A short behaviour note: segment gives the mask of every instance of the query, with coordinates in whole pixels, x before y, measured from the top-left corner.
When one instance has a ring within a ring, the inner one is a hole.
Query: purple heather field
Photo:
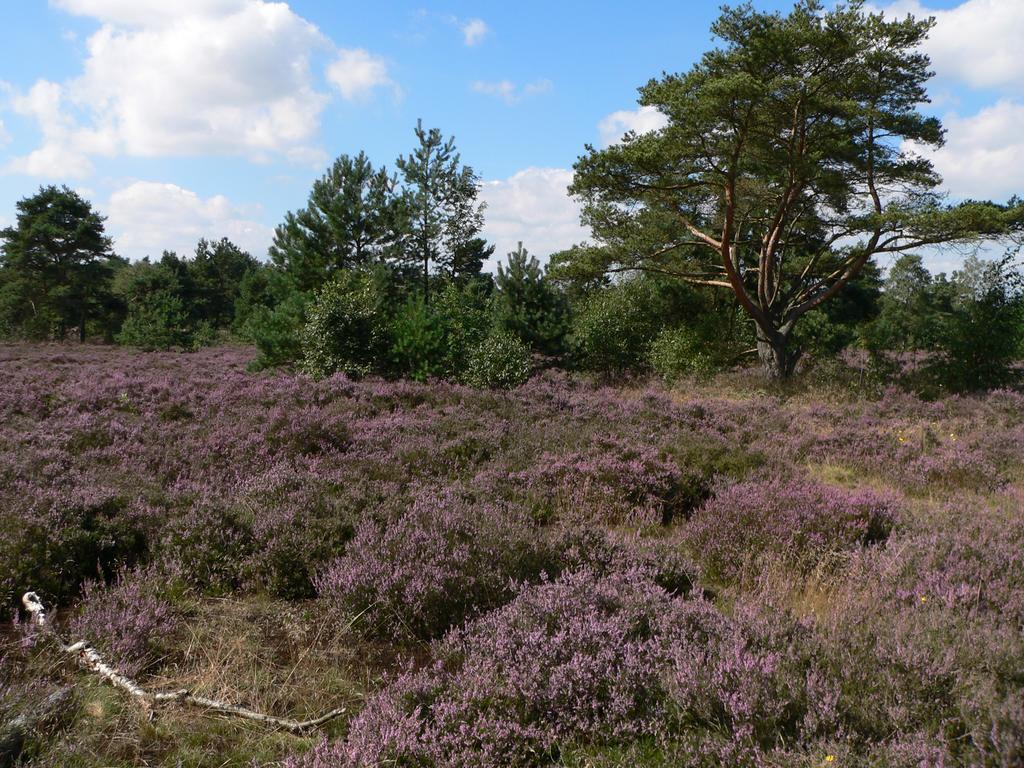
[[[252,349],[222,346],[189,354],[136,352],[104,346],[1,345],[0,370],[0,612],[6,627],[0,653],[0,714],[74,681],[79,705],[29,765],[233,765],[325,768],[367,766],[1021,766],[1024,757],[1024,395],[1010,390],[927,402],[893,388],[873,399],[824,385],[781,393],[735,373],[673,389],[639,383],[608,386],[560,372],[541,373],[513,391],[483,391],[441,382],[426,384],[246,371]],[[311,716],[341,703],[347,713],[325,729],[299,737],[167,708],[149,715],[121,694],[70,665],[26,629],[18,600],[30,588],[44,597],[65,637],[87,639],[122,670],[155,689],[191,688],[285,716]]]

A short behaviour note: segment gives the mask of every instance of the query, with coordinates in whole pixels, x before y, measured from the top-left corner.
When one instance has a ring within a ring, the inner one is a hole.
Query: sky
[[[684,72],[713,44],[708,27],[718,15],[718,2],[575,0],[500,2],[352,2],[341,0],[0,0],[0,227],[14,223],[16,202],[46,184],[65,184],[86,196],[105,217],[118,254],[135,259],[169,250],[191,254],[198,239],[228,237],[262,259],[285,212],[304,206],[312,183],[339,154],[365,152],[376,165],[388,165],[413,149],[417,119],[454,137],[463,161],[479,173],[486,220],[484,234],[502,257],[520,242],[540,258],[587,238],[568,192],[574,162],[588,144],[604,147],[627,131],[657,129],[662,116],[636,105],[637,88],[663,72]],[[899,0],[872,6],[887,13],[937,18],[927,47],[935,72],[926,109],[944,119],[947,144],[931,156],[951,198],[1003,199],[1024,191],[1024,58],[1018,50],[1024,35],[1024,2],[1017,0]],[[950,270],[962,256],[929,254],[930,268]],[[792,1],[753,0],[758,10],[789,10]]]

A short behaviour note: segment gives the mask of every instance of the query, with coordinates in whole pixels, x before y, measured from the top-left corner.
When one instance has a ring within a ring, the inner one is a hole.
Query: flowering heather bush
[[[598,439],[586,450],[563,455],[545,454],[534,468],[513,475],[512,480],[527,491],[534,516],[544,520],[565,516],[579,522],[598,522],[636,526],[659,525],[673,516],[682,474],[680,468],[661,451],[615,438]]]
[[[77,640],[83,640],[95,646],[123,673],[134,676],[167,653],[173,642],[173,636],[179,627],[179,617],[171,602],[161,596],[162,576],[157,572],[121,571],[111,585],[105,586],[94,581],[84,584],[82,609],[71,623],[70,633]]]
[[[802,479],[770,478],[744,481],[724,488],[699,510],[682,533],[684,540],[714,576],[728,580],[737,578],[755,568],[766,555],[777,557],[803,572],[812,569],[830,553],[884,541],[896,520],[898,507],[894,499],[869,490],[852,491]]]
[[[469,616],[508,601],[517,582],[537,580],[542,572],[555,566],[554,556],[533,534],[529,520],[494,505],[477,503],[453,490],[422,493],[405,513],[395,519],[376,520],[368,516],[361,522],[343,557],[328,567],[317,582],[318,592],[358,618],[356,626],[371,634],[390,636],[436,637]]]
[[[436,665],[403,675],[381,693],[353,723],[347,741],[323,744],[292,766],[306,768],[395,764],[454,766],[521,766],[556,763],[563,750],[582,744],[609,746],[646,739],[679,758],[751,761],[835,727],[838,716],[836,697],[815,668],[807,628],[780,617],[769,621],[746,609],[730,620],[705,601],[674,598],[636,571],[600,577],[584,569],[522,591],[513,602],[448,635],[436,648]]]

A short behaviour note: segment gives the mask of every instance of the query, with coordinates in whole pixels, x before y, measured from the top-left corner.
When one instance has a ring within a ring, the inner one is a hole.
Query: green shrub
[[[463,286],[451,282],[435,294],[429,306],[418,294],[410,297],[401,307],[392,321],[390,331],[391,340],[390,359],[392,373],[419,381],[435,378],[460,379],[467,368],[470,354],[487,336],[491,320],[487,312],[487,299],[484,283],[471,282]]]
[[[307,309],[308,299],[303,293],[292,293],[273,308],[260,306],[253,309],[246,322],[244,335],[256,345],[258,354],[251,367],[256,370],[291,364],[299,360],[302,354],[302,331]]]
[[[512,388],[524,383],[529,377],[531,363],[529,346],[516,335],[505,330],[498,330],[491,333],[469,356],[468,367],[463,378],[465,382],[475,387]]]
[[[128,314],[116,338],[119,344],[150,350],[162,350],[177,347],[189,349],[194,347],[210,336],[203,333],[196,335],[197,328],[193,328],[183,302],[180,297],[168,291],[158,291],[139,298],[129,306]]]
[[[402,305],[392,321],[390,330],[391,342],[389,357],[392,372],[399,376],[410,378],[421,382],[444,376],[448,372],[445,362],[447,348],[442,317],[426,304],[420,296],[412,296]]]
[[[686,375],[708,375],[719,368],[721,362],[715,354],[708,339],[695,329],[685,327],[667,328],[661,331],[650,346],[649,361],[652,368],[667,384],[672,385]]]
[[[547,277],[538,260],[527,252],[520,243],[517,250],[508,254],[507,266],[498,265],[498,271],[495,279],[497,290],[493,298],[493,313],[498,326],[517,335],[538,352],[551,355],[562,353],[568,326],[568,302]]]
[[[386,296],[372,274],[364,271],[347,270],[338,273],[335,278],[317,293],[302,332],[302,369],[314,378],[322,378],[340,371],[351,376],[361,376],[380,369],[387,340]]]
[[[590,296],[574,319],[571,340],[573,356],[578,366],[586,370],[605,373],[618,373],[645,367],[649,347],[652,339],[661,326],[661,319],[654,307],[655,292],[647,280],[635,279],[598,291]]]

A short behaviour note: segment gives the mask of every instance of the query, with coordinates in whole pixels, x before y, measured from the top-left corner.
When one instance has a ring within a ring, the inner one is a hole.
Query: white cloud
[[[543,259],[553,253],[585,240],[591,235],[579,222],[580,204],[568,195],[567,188],[574,176],[571,170],[556,168],[527,168],[504,180],[485,181],[482,185],[480,197],[487,204],[483,234],[492,243],[496,245],[495,258],[504,262],[507,253],[514,250],[519,240],[533,254]]]
[[[0,147],[6,146],[11,141],[11,137],[9,133],[8,133],[2,120],[0,120]]]
[[[1024,77],[1024,58],[1019,55],[1020,42],[1024,35],[1024,4],[1016,0],[968,0],[949,10],[933,9],[917,0],[900,0],[890,4],[879,4],[888,16],[903,16],[909,13],[918,18],[935,17],[936,24],[923,48],[931,57],[936,72],[939,76],[955,78],[975,87],[1007,87],[1019,91]]]
[[[107,230],[115,240],[115,250],[121,255],[136,259],[147,256],[158,258],[164,250],[173,250],[182,255],[191,254],[200,238],[215,239],[226,237],[258,258],[264,257],[273,235],[273,229],[255,220],[260,208],[239,206],[221,195],[205,198],[174,184],[137,181],[113,193],[105,210],[108,216]]]
[[[521,87],[509,80],[495,81],[475,81],[470,85],[473,91],[497,98],[510,105],[518,103],[527,97],[551,91],[553,87],[553,83],[545,78],[526,84]]]
[[[474,18],[459,23],[459,27],[463,34],[465,45],[472,47],[480,43],[491,32],[488,26],[482,19]]]
[[[657,130],[668,124],[668,118],[654,106],[642,106],[635,110],[622,110],[614,112],[601,120],[598,125],[602,146],[606,147],[619,142],[627,132],[631,131],[639,134]]]
[[[77,160],[68,167],[79,173],[85,171],[90,155],[174,156],[219,153],[252,157],[310,151],[328,95],[317,90],[308,66],[312,52],[333,47],[317,28],[291,11],[286,4],[254,0],[179,0],[173,4],[155,0],[54,0],[61,8],[99,20],[103,26],[86,40],[87,55],[81,75],[60,85],[41,80],[27,94],[15,97],[26,103],[21,113],[35,116],[43,133],[43,145],[34,153],[14,161],[12,167],[31,173],[56,171],[54,165],[69,158]]]
[[[92,173],[92,164],[80,145],[89,143],[90,134],[76,135],[75,123],[62,109],[63,87],[59,84],[39,79],[27,93],[11,92],[10,107],[16,114],[34,119],[40,126],[43,140],[41,146],[27,155],[11,159],[3,168],[4,172],[25,174],[53,179],[80,178]]]
[[[961,117],[954,113],[945,116],[942,121],[947,130],[946,144],[937,151],[908,142],[906,148],[931,159],[936,169],[943,177],[943,188],[958,198],[1000,199],[1015,194],[1024,194],[1024,134],[1020,131],[1024,122],[1024,104],[1009,100],[1002,100],[968,117]]]
[[[377,87],[396,87],[389,76],[387,63],[383,58],[374,55],[363,49],[339,50],[336,60],[328,67],[326,74],[328,81],[336,87],[345,99],[352,100],[366,97]]]

